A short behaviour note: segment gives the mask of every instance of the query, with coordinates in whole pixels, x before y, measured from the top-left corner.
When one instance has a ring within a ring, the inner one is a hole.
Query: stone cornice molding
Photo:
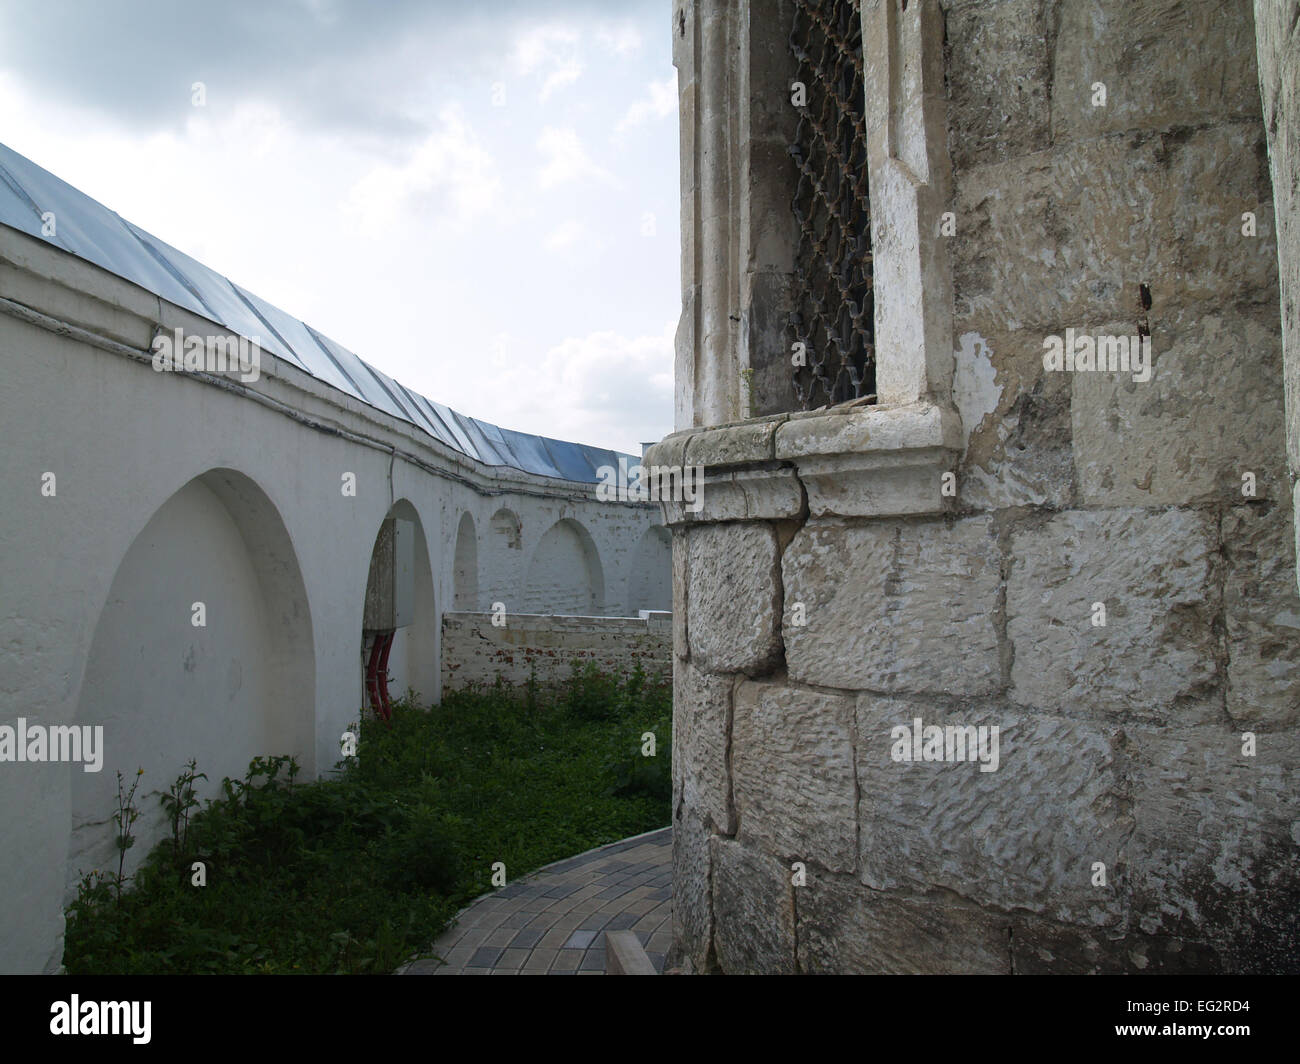
[[[944,513],[955,501],[943,492],[943,474],[952,470],[962,449],[961,422],[952,407],[921,402],[890,408],[859,404],[674,433],[645,454],[643,468],[699,467],[703,473],[702,505],[692,511],[684,499],[660,499],[667,524],[675,528],[706,522],[789,519],[804,516],[880,517]]]

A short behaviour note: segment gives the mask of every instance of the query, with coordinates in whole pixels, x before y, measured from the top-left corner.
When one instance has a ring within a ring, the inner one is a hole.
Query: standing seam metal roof
[[[420,429],[450,447],[488,465],[513,467],[534,474],[578,482],[595,483],[601,466],[617,467],[620,455],[635,465],[640,459],[615,451],[509,430],[465,416],[413,392],[308,325],[264,301],[194,259],[149,234],[8,147],[0,143],[0,222],[89,262],[247,338],[257,337],[261,348],[289,362],[323,382]],[[54,212],[56,235],[44,235],[43,214]]]

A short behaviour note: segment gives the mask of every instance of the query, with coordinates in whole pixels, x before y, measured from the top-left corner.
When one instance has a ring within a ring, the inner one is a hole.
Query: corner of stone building
[[[693,791],[692,863],[693,931],[721,971],[1278,971],[1295,964],[1296,802],[1281,783],[1284,765],[1299,753],[1300,603],[1292,573],[1297,503],[1284,467],[1283,328],[1278,329],[1275,243],[1212,239],[1204,218],[1236,218],[1244,202],[1272,219],[1257,170],[1234,163],[1264,143],[1258,113],[1251,110],[1254,36],[1237,11],[1136,2],[1102,4],[1120,30],[1159,29],[1151,50],[1134,59],[1123,41],[1049,0],[950,1],[889,30],[894,49],[941,47],[951,193],[928,210],[950,212],[950,388],[952,417],[927,383],[908,404],[791,414],[727,427],[699,427],[682,453],[718,457],[714,519],[680,525],[688,559],[680,575],[689,644]],[[1048,370],[1043,342],[1069,328],[1151,339],[1153,373],[1144,380]],[[1000,729],[1002,761],[992,773],[965,764],[901,765],[890,754],[896,728],[916,721]],[[934,163],[901,116],[892,160],[918,174]],[[1085,103],[1095,81],[1123,82],[1133,84],[1107,111]],[[1175,52],[1204,40],[1209,72],[1185,69]],[[927,354],[890,380],[904,390],[917,366],[944,369]],[[728,676],[727,712],[708,689]],[[892,7],[875,0],[862,8],[875,19]],[[896,185],[879,202],[906,200]]]

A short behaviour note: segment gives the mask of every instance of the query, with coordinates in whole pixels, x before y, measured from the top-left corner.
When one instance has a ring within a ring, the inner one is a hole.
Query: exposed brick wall
[[[461,689],[474,684],[493,684],[499,674],[510,685],[523,685],[535,671],[538,682],[547,686],[565,681],[574,667],[590,662],[604,671],[626,676],[639,661],[647,674],[668,677],[671,667],[671,614],[651,612],[647,618],[556,616],[516,614],[506,616],[506,627],[495,627],[489,613],[445,613],[442,634],[443,690]]]

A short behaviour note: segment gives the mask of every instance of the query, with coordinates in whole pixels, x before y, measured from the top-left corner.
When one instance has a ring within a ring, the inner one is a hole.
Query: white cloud
[[[500,199],[502,184],[494,158],[478,141],[458,106],[449,104],[439,115],[439,123],[403,164],[381,163],[354,183],[342,208],[362,235],[379,236],[411,223],[412,218],[434,216],[440,223],[461,230],[492,209]]]
[[[586,227],[579,220],[570,218],[562,222],[551,231],[546,238],[545,243],[547,248],[554,251],[562,251],[577,246],[580,242],[586,244],[588,236]]]
[[[646,95],[634,102],[625,113],[616,126],[615,134],[621,134],[630,128],[644,124],[649,121],[666,118],[676,112],[678,104],[678,95],[676,73],[661,81],[653,81],[648,84]]]
[[[578,81],[585,69],[579,54],[581,36],[578,30],[560,26],[541,26],[523,33],[516,37],[510,63],[512,71],[519,76],[545,75],[539,94],[540,101],[545,102],[555,90]]]
[[[624,56],[632,54],[640,50],[642,43],[642,35],[634,25],[626,23],[615,26],[602,26],[597,33],[597,42],[604,48],[615,55]]]
[[[539,97],[544,103],[555,90],[578,80],[584,69],[580,63],[575,60],[570,60],[559,66],[549,74],[543,84]]]
[[[672,329],[658,336],[658,326],[679,309],[676,247],[667,237],[677,208],[676,135],[667,122],[648,122],[634,133],[661,167],[612,148],[607,136],[627,105],[673,69],[657,17],[640,20],[641,47],[632,54],[634,34],[597,40],[601,19],[516,44],[510,25],[461,57],[465,66],[509,83],[509,108],[492,107],[488,92],[465,92],[461,110],[449,109],[443,75],[407,57],[446,37],[445,27],[376,49],[351,70],[354,84],[363,74],[384,87],[383,106],[401,119],[359,135],[303,118],[302,94],[271,82],[237,98],[214,79],[207,109],[190,108],[188,75],[175,94],[179,120],[126,122],[120,107],[92,99],[78,103],[32,89],[17,71],[0,69],[0,139],[146,229],[326,334],[412,388],[468,414],[509,427],[629,450],[672,429]],[[535,107],[546,79],[564,71],[566,58],[591,60],[574,89],[555,88],[547,106]],[[632,243],[620,269],[601,269],[595,252],[618,241]],[[659,239],[637,238],[638,218],[658,217]],[[318,0],[322,14],[337,8],[337,0]],[[539,170],[552,188],[538,187]]]
[[[639,455],[641,443],[659,439],[672,430],[673,400],[673,335],[676,322],[668,322],[659,334],[628,337],[610,330],[569,337],[549,349],[539,363],[519,363],[499,376],[493,392],[498,398],[498,423],[524,431],[555,436],[558,430],[554,410],[565,409],[564,438],[604,444]]]
[[[543,127],[536,145],[546,160],[539,173],[539,180],[542,187],[546,188],[572,181],[588,179],[614,183],[613,175],[590,158],[573,128]]]
[[[548,61],[553,61],[557,55],[562,56],[575,50],[581,36],[578,31],[571,28],[547,25],[535,28],[516,36],[511,62],[515,74],[527,75],[535,72]]]

